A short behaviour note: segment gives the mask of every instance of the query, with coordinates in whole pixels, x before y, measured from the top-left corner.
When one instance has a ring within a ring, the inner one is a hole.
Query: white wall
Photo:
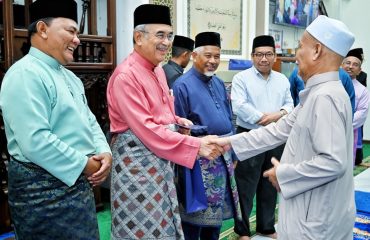
[[[354,44],[352,48],[361,47],[364,51],[365,61],[362,66],[363,70],[370,74],[370,61],[369,63],[370,55],[370,46],[369,42],[370,36],[369,28],[370,20],[370,16],[369,12],[370,6],[370,0],[342,0],[341,8],[340,11],[340,15],[337,17],[346,24],[354,34],[356,39]],[[330,15],[331,10],[328,10]]]
[[[142,4],[149,3],[149,0],[116,0],[116,10],[117,42],[116,44],[117,48],[117,65],[121,62],[132,52],[133,48],[133,13],[136,7]]]

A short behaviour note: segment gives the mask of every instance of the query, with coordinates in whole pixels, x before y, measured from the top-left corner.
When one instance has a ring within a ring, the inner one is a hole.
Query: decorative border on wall
[[[242,56],[242,46],[243,39],[242,28],[243,18],[247,17],[243,15],[243,0],[231,0],[227,1],[221,0],[213,0],[211,5],[208,0],[187,0],[188,8],[187,6],[188,22],[187,21],[188,29],[188,36],[193,39],[197,33],[207,31],[212,31],[220,33],[221,37],[221,43],[222,47],[221,54]]]

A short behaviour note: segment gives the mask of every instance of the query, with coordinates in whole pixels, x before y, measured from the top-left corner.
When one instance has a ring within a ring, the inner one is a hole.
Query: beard
[[[208,77],[212,77],[215,73],[214,71],[207,71],[203,74]]]

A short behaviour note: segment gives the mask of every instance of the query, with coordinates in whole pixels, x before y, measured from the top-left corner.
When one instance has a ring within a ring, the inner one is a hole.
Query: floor
[[[355,186],[355,191],[370,192],[370,168],[367,169],[356,176],[355,176],[354,180]]]

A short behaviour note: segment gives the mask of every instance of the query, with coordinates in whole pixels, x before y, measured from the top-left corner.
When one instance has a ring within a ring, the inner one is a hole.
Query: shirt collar
[[[213,77],[209,77],[201,73],[197,70],[194,67],[194,65],[189,71],[193,74],[198,78],[202,80],[203,82],[208,83],[212,78]]]
[[[305,85],[305,89],[300,92],[299,95],[300,101],[302,105],[303,105],[307,98],[310,92],[313,87],[326,82],[333,81],[339,81],[339,72],[337,71],[331,71],[333,72],[329,72],[318,74],[313,76],[307,80]]]
[[[267,79],[264,78],[263,76],[253,64],[252,68],[256,75],[260,78],[264,80],[267,80],[267,81],[271,78],[272,70],[271,70],[269,75]]]
[[[183,73],[184,69],[178,64],[175,62],[171,60],[170,61],[169,59],[168,64],[171,65],[177,70],[182,73]]]
[[[40,50],[34,47],[31,47],[28,54],[29,54],[34,57],[44,62],[49,65],[53,68],[55,69],[59,69],[63,67],[63,65],[61,64],[54,58]]]
[[[142,56],[135,50],[134,50],[132,54],[132,57],[142,66],[147,69],[151,71],[155,71],[154,70],[156,66],[157,65],[155,65],[148,60]]]
[[[334,81],[335,80],[339,81],[339,72],[337,71],[331,71],[333,72],[328,72],[315,75],[308,79],[306,83],[306,88],[310,88],[316,85],[330,81]]]

